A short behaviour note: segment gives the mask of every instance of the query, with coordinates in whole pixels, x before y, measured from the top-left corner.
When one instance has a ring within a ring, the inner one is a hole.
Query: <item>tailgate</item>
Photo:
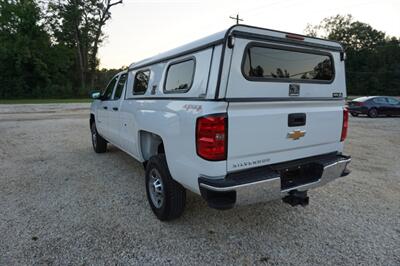
[[[233,171],[265,165],[288,161],[341,150],[342,145],[340,141],[342,126],[343,113],[342,102],[338,101],[330,102],[230,102],[228,109],[228,161],[227,165],[228,171]],[[289,116],[297,118],[298,122],[304,118],[304,125],[298,126],[289,126]]]

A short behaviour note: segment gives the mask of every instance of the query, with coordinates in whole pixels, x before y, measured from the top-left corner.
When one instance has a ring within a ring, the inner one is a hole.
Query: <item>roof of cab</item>
[[[290,43],[295,44],[314,44],[314,46],[319,46],[319,48],[331,49],[339,51],[343,51],[343,48],[339,42],[296,34],[286,32],[251,26],[238,24],[227,29],[189,43],[159,54],[155,56],[133,63],[129,67],[129,69],[136,69],[140,68],[172,59],[176,57],[182,56],[205,49],[212,46],[224,43],[225,40],[229,34],[233,34],[235,36],[246,36],[253,39],[263,39],[262,37],[268,36],[270,40],[285,40]],[[299,41],[286,39],[288,35],[293,35],[304,38],[301,42]]]

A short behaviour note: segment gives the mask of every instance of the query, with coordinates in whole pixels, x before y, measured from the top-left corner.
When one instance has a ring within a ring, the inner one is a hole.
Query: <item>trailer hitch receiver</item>
[[[291,206],[295,206],[300,205],[304,207],[308,205],[309,203],[309,198],[307,195],[307,191],[303,191],[293,190],[288,193],[290,194],[282,198],[283,202],[284,202],[291,205]]]

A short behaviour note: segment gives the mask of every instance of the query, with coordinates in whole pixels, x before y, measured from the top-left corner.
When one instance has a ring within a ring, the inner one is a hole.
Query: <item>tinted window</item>
[[[273,48],[252,46],[246,50],[245,59],[243,69],[244,75],[250,78],[283,79],[323,81],[329,81],[333,79],[333,64],[330,56],[299,51],[285,50]]]
[[[114,100],[116,100],[120,99],[125,83],[127,74],[122,74],[119,79],[115,90],[114,96]]]
[[[390,104],[395,105],[400,103],[399,101],[393,98],[387,98],[387,99],[389,103]]]
[[[383,104],[387,104],[387,102],[385,98],[381,97],[377,98],[375,98],[372,100],[376,103]]]
[[[148,85],[150,75],[150,71],[148,70],[144,70],[146,71],[138,71],[135,76],[133,91],[133,94],[143,94],[146,92]]]
[[[117,81],[118,76],[117,76],[113,78],[109,83],[106,89],[104,90],[103,95],[103,100],[107,100],[111,99],[111,98],[113,91],[114,88]]]
[[[189,90],[192,84],[194,75],[195,63],[193,59],[191,59],[186,61],[170,65],[168,68],[167,73],[165,87],[165,92],[185,92]]]

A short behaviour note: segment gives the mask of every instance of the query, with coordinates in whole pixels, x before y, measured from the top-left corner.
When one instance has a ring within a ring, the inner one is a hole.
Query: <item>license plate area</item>
[[[309,164],[300,165],[288,168],[282,169],[280,170],[281,182],[281,190],[285,190],[307,184],[311,183],[316,182],[321,178],[323,171],[323,165],[318,163],[307,163]]]

